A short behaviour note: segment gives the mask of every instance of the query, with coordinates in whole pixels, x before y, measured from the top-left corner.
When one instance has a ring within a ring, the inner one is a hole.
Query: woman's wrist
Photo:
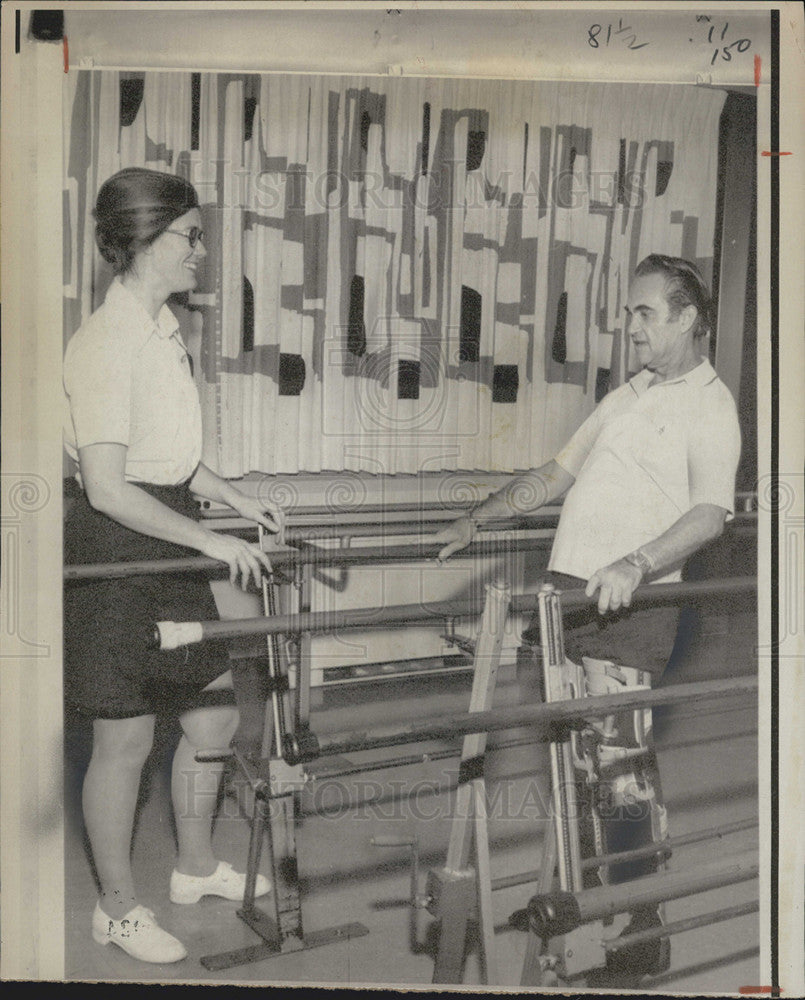
[[[463,514],[461,520],[463,520],[466,524],[472,538],[474,538],[482,522],[480,516],[479,518],[477,509],[471,509]]]
[[[192,547],[205,554],[210,541],[214,539],[216,533],[198,521],[195,526],[196,530],[195,535],[195,539],[190,543]]]
[[[234,509],[239,502],[245,495],[228,481],[221,479],[221,502]]]
[[[486,510],[487,505],[494,502],[497,498],[497,493],[492,493],[484,500],[468,511],[466,515],[476,529],[492,517],[494,517],[494,511],[490,512]]]

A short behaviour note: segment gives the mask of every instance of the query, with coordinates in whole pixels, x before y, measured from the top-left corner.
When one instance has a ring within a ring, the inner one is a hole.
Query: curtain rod
[[[190,73],[219,74],[320,76],[329,77],[362,77],[382,79],[424,79],[517,82],[538,84],[542,83],[593,84],[691,86],[748,93],[756,92],[758,88],[753,85],[733,83],[713,83],[708,74],[697,74],[701,79],[685,80],[664,80],[633,78],[621,79],[588,77],[575,79],[563,77],[541,77],[431,73],[404,72],[398,67],[389,67],[388,72],[304,69],[267,69],[218,67],[130,66],[97,63],[91,59],[84,58],[77,63],[69,64],[69,71],[97,71],[139,73]],[[763,82],[758,86],[769,86]]]

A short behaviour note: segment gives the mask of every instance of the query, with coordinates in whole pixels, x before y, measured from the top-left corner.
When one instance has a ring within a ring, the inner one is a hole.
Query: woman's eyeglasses
[[[195,248],[198,242],[203,240],[204,231],[198,227],[193,226],[187,231],[183,231],[171,229],[164,230],[164,232],[171,233],[185,237],[188,241],[191,248]]]

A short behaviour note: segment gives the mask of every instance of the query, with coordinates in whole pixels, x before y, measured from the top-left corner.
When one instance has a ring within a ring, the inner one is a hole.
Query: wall
[[[103,4],[73,3],[68,6],[65,23],[72,63],[137,68],[164,66],[177,68],[342,73],[606,80],[751,85],[755,53],[766,63],[765,16],[749,9],[702,21],[692,9],[654,12],[625,5],[623,13],[573,9],[566,5],[496,3],[443,5],[419,3],[388,10],[385,3],[287,5],[277,1],[265,9],[222,10],[222,4],[158,4],[128,3],[111,13]],[[717,47],[748,38],[752,46],[733,47],[729,59],[712,56]],[[729,25],[726,37],[719,39],[724,25]]]

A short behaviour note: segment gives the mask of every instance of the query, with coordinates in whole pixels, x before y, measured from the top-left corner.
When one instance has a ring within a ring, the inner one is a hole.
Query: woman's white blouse
[[[63,371],[66,409],[64,424],[65,449],[77,461],[79,448],[106,441],[127,446],[125,479],[170,486],[188,480],[201,460],[202,426],[198,392],[191,373],[189,356],[179,331],[178,321],[167,305],[163,306],[155,322],[138,299],[115,278],[102,305],[75,333],[67,345]]]

